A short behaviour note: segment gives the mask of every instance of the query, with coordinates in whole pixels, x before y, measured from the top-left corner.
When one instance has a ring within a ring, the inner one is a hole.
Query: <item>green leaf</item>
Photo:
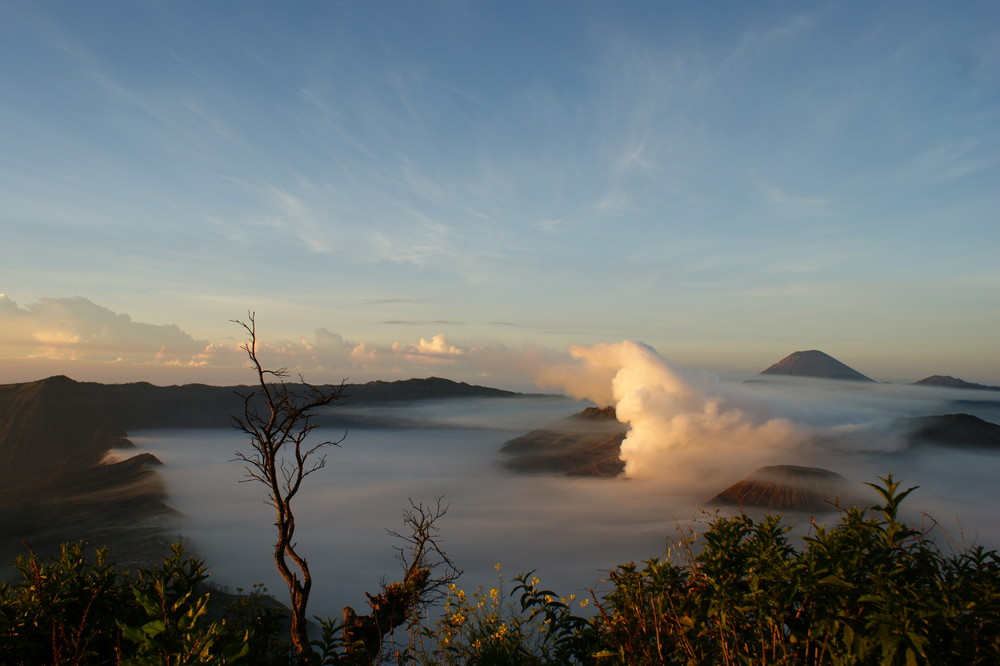
[[[822,585],[832,585],[849,589],[853,589],[855,586],[842,578],[834,574],[831,574],[819,580],[818,583]]]
[[[222,656],[223,661],[227,663],[243,658],[249,653],[249,635],[248,633],[244,635],[242,642],[228,645],[223,649]]]
[[[119,626],[122,630],[123,637],[129,641],[135,643],[145,643],[146,637],[139,628],[125,626],[119,623]]]
[[[147,636],[151,638],[156,636],[166,630],[166,623],[162,620],[154,620],[147,623],[141,627],[142,632]]]

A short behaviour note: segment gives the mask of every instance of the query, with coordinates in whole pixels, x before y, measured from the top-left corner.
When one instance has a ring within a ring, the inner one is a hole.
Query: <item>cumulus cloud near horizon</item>
[[[137,322],[128,315],[116,313],[83,297],[44,298],[23,308],[5,295],[0,293],[0,327],[5,355],[39,359],[104,361],[115,362],[175,363],[194,362],[211,346],[208,341],[196,339],[173,324],[159,325]]]
[[[135,321],[129,315],[118,313],[82,297],[45,298],[23,307],[0,293],[0,358],[6,361],[86,364],[90,367],[98,366],[135,367],[132,379],[151,379],[145,375],[170,369],[217,373],[228,381],[248,364],[240,341],[218,342],[197,339],[174,324],[152,324]],[[443,372],[454,378],[530,386],[531,369],[545,357],[549,363],[556,352],[535,348],[511,349],[499,344],[490,346],[464,346],[439,333],[412,341],[399,340],[385,344],[350,340],[340,334],[321,327],[312,336],[289,340],[269,338],[261,326],[258,330],[258,351],[266,367],[284,367],[294,374],[303,373],[308,380],[325,381],[321,376],[333,374],[348,378],[405,378]]]

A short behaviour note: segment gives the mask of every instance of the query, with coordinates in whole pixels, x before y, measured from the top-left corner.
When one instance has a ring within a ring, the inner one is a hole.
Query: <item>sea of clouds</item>
[[[433,503],[440,497],[451,507],[439,524],[443,546],[464,573],[463,587],[497,586],[494,563],[501,563],[505,577],[534,569],[544,583],[564,594],[606,589],[606,573],[621,563],[661,556],[686,525],[712,517],[706,500],[763,465],[790,464],[821,467],[841,474],[857,485],[859,497],[875,498],[863,484],[888,473],[921,488],[906,501],[906,519],[930,527],[944,548],[977,542],[1000,548],[1000,527],[995,522],[1000,454],[931,448],[909,449],[900,422],[907,417],[954,412],[958,399],[962,410],[996,422],[1000,405],[989,394],[949,389],[793,379],[744,383],[721,383],[712,373],[679,370],[641,342],[573,347],[569,361],[537,368],[537,384],[571,396],[425,401],[368,409],[345,407],[375,423],[388,414],[419,425],[408,429],[354,428],[339,446],[329,448],[326,468],[309,477],[297,502],[298,542],[316,577],[311,612],[338,616],[343,605],[364,606],[364,594],[399,573],[394,540],[385,530],[402,530],[401,515],[411,501]],[[247,481],[234,453],[250,446],[241,432],[222,430],[133,432],[132,440],[161,459],[171,503],[183,516],[179,529],[208,561],[217,583],[234,588],[262,582],[281,599],[284,589],[271,560],[273,518],[261,485]],[[504,469],[500,449],[508,439],[557,422],[590,404],[613,405],[630,430],[622,446],[626,475],[612,479],[520,474]],[[789,516],[797,536],[810,530],[809,516]],[[313,437],[339,440],[346,432],[334,429],[313,432]]]

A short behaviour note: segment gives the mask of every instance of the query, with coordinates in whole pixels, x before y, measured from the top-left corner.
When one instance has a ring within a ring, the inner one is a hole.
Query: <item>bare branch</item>
[[[233,320],[248,335],[248,340],[241,345],[257,376],[257,388],[245,393],[239,393],[243,400],[243,416],[233,416],[233,426],[248,436],[251,442],[251,453],[236,452],[234,460],[244,463],[246,481],[256,481],[264,485],[267,492],[267,503],[275,509],[277,534],[273,555],[276,567],[288,587],[292,614],[291,635],[294,648],[301,658],[314,654],[308,639],[306,609],[312,581],[307,561],[296,551],[295,532],[295,519],[292,503],[305,477],[325,466],[327,458],[319,453],[326,446],[340,444],[344,439],[305,446],[306,437],[318,426],[310,420],[317,409],[341,402],[344,385],[319,387],[308,384],[299,376],[303,388],[294,390],[283,381],[289,374],[287,368],[265,369],[257,356],[258,341],[256,334],[255,312],[249,311],[247,321]]]
[[[426,506],[410,501],[411,509],[405,511],[403,521],[410,531],[405,534],[387,530],[389,534],[403,541],[404,545],[395,549],[403,568],[402,581],[382,585],[379,595],[366,594],[371,611],[366,615],[359,617],[352,607],[344,607],[342,636],[347,652],[348,660],[355,664],[352,658],[363,656],[372,664],[378,658],[387,637],[392,631],[417,614],[420,609],[445,597],[448,587],[462,574],[441,548],[436,522],[447,513],[448,506],[442,504],[442,498],[437,498],[435,506]]]
[[[243,415],[233,417],[233,427],[247,435],[251,443],[250,452],[237,451],[233,460],[244,464],[245,481],[260,482],[266,489],[266,501],[275,511],[277,536],[273,553],[275,565],[289,589],[292,642],[301,662],[315,660],[306,631],[306,609],[312,583],[308,562],[297,550],[293,502],[305,478],[326,466],[325,446],[340,446],[346,436],[313,444],[305,442],[317,425],[312,419],[320,408],[341,403],[345,385],[320,387],[309,384],[299,374],[300,385],[287,385],[288,368],[270,369],[263,367],[258,356],[255,315],[251,310],[246,321],[234,320],[246,333],[247,341],[241,345],[256,374],[257,386],[245,393],[238,393],[243,401]],[[345,608],[342,638],[345,647],[344,662],[355,663],[361,658],[370,662],[377,657],[392,630],[415,616],[420,609],[443,598],[449,585],[462,574],[441,547],[437,522],[449,509],[438,497],[435,504],[427,506],[410,501],[410,508],[403,513],[404,533],[388,531],[403,543],[396,550],[403,569],[402,581],[383,585],[378,595],[367,595],[371,612],[359,618],[352,608]]]

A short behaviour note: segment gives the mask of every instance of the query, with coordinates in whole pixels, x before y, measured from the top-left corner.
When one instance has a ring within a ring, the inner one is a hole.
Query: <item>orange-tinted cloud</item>
[[[69,374],[87,368],[86,376],[106,378],[108,374],[93,371],[95,367],[116,368],[114,376],[129,380],[151,380],[159,376],[214,383],[252,380],[241,375],[248,362],[239,342],[217,343],[197,339],[175,325],[159,325],[143,323],[82,298],[45,298],[23,308],[7,297],[0,294],[0,360],[22,367],[30,361],[50,369]],[[384,344],[348,340],[339,334],[320,327],[311,338],[301,337],[296,340],[268,339],[265,322],[259,321],[257,353],[267,368],[286,368],[293,377],[301,373],[308,381],[398,379],[436,374],[459,380],[529,388],[534,367],[552,362],[554,353],[539,349],[510,350],[502,345],[484,346],[465,346],[447,339],[443,333],[412,342],[400,341]]]
[[[22,308],[5,295],[0,295],[0,357],[47,358],[117,362],[156,363],[182,363],[195,359],[209,343],[195,339],[175,325],[157,325],[135,322],[128,315],[115,313],[82,297],[62,298],[46,298]]]

